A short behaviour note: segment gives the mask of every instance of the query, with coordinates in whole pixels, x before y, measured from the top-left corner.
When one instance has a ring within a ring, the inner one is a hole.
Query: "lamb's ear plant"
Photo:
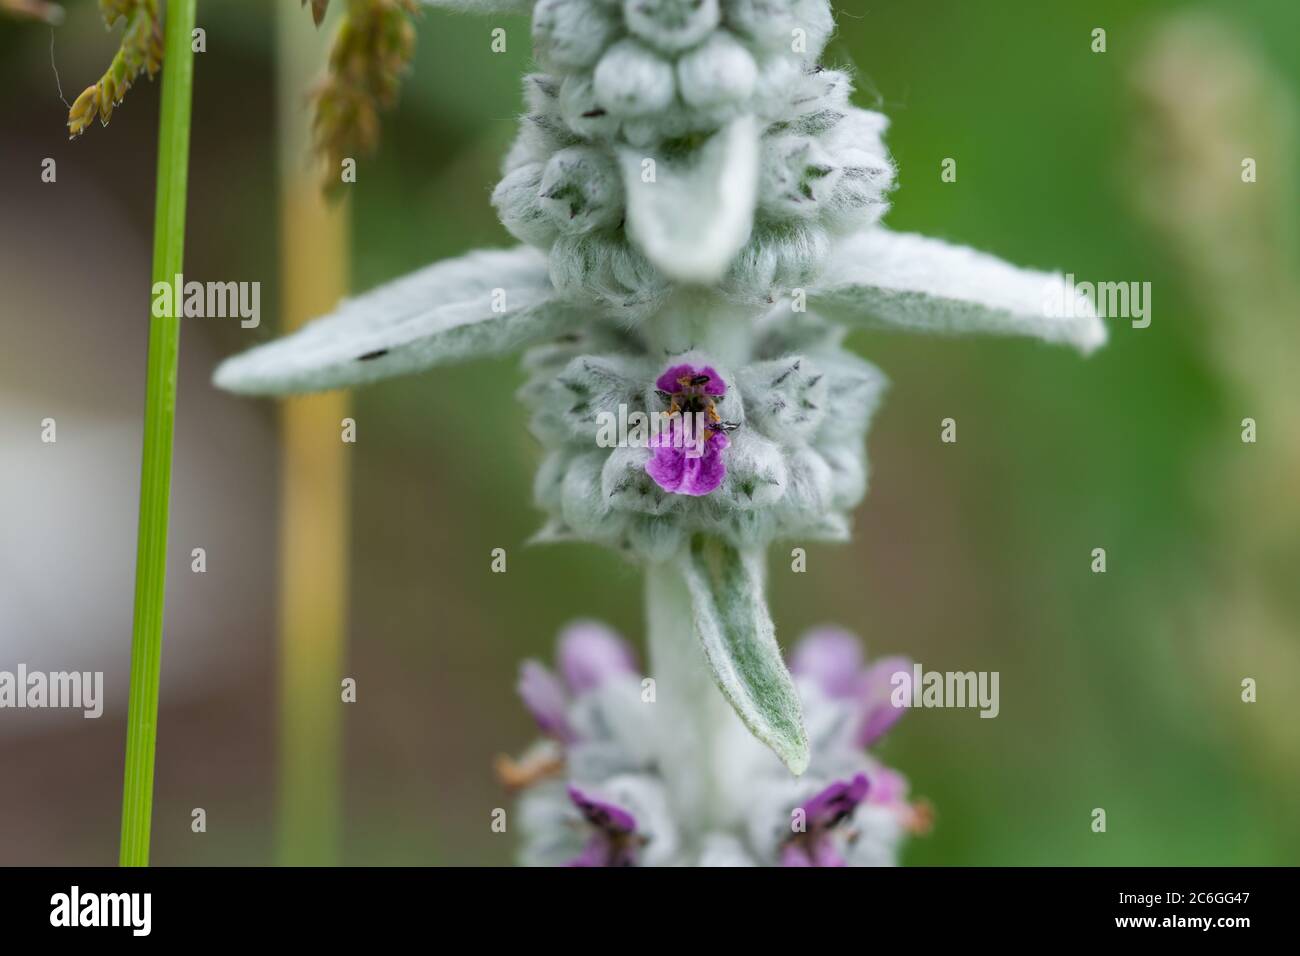
[[[1019,269],[992,256],[879,226],[896,173],[883,141],[886,117],[850,105],[850,76],[818,62],[834,24],[827,0],[461,0],[440,5],[481,10],[531,10],[538,73],[525,78],[526,113],[493,198],[504,225],[523,244],[439,262],[350,301],[293,335],[229,359],[214,380],[233,392],[268,395],[349,387],[447,364],[526,349],[523,400],[544,453],[534,491],[546,519],[537,540],[584,540],[614,548],[645,569],[650,667],[659,695],[637,718],[654,721],[609,748],[556,753],[570,784],[525,827],[542,835],[559,808],[590,822],[601,848],[585,862],[829,861],[837,856],[818,843],[786,852],[768,829],[740,838],[736,790],[777,807],[811,800],[825,823],[851,814],[889,779],[825,742],[827,730],[783,660],[764,594],[764,554],[773,541],[844,540],[867,483],[864,436],[885,384],[883,374],[841,345],[846,328],[1025,335],[1090,351],[1104,342],[1106,330],[1084,299],[1067,303],[1062,276]],[[664,819],[691,822],[652,854],[634,834],[632,803]],[[662,425],[648,440],[603,434],[610,421],[632,422],[637,415]],[[777,775],[760,760],[739,760],[736,727],[776,755]],[[653,782],[615,779],[648,752],[657,771]]]

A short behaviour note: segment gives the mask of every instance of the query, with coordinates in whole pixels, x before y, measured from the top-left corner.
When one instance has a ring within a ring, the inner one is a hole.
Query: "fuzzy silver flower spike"
[[[354,386],[441,365],[525,349],[529,379],[521,394],[546,453],[534,489],[547,519],[541,540],[581,539],[612,546],[646,565],[652,633],[695,635],[694,647],[663,647],[660,661],[699,659],[745,726],[797,775],[808,767],[812,753],[798,694],[781,657],[764,597],[762,552],[775,539],[844,539],[868,478],[863,440],[885,378],[839,344],[846,327],[924,332],[1024,335],[1090,352],[1105,342],[1106,328],[1084,297],[1068,303],[1069,287],[1059,274],[1020,269],[985,253],[881,227],[896,173],[883,141],[886,117],[851,106],[849,76],[818,64],[834,23],[827,0],[451,0],[434,5],[493,12],[531,12],[539,73],[525,78],[526,111],[493,198],[504,225],[524,245],[449,259],[358,297],[294,334],[228,360],[216,371],[215,383],[236,393],[273,395]],[[669,424],[644,443],[600,440],[609,416],[635,413]],[[601,812],[588,794],[570,797],[592,814]]]

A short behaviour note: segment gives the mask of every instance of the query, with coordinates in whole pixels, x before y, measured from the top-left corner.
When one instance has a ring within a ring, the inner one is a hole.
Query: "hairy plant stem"
[[[717,808],[722,806],[718,777],[721,737],[728,724],[737,719],[713,681],[694,629],[691,600],[681,569],[681,560],[647,566],[645,587],[649,673],[656,683],[656,724],[675,749],[675,759],[661,769],[683,819],[701,834],[716,825]]]
[[[171,473],[180,328],[179,304],[173,304],[172,315],[151,316],[149,330],[128,721],[124,778],[120,860],[122,866],[148,866],[156,746]],[[182,271],[193,76],[192,33],[196,17],[196,0],[170,0],[167,10],[159,135],[153,259],[153,282],[169,282]]]
[[[753,346],[752,309],[744,305],[728,302],[713,291],[684,287],[675,292],[660,314],[645,324],[644,330],[650,353],[665,359],[688,350],[702,350],[715,362],[737,368],[751,360]]]
[[[687,560],[684,554],[671,561],[647,566],[645,588],[649,667],[656,684],[657,721],[663,733],[674,742],[677,758],[661,770],[682,816],[696,837],[726,822],[718,818],[719,809],[730,805],[723,792],[728,730],[740,721],[714,682],[695,629],[691,596],[683,572]],[[750,334],[745,312],[706,292],[683,289],[645,329],[652,353],[667,357],[691,349],[701,349],[718,362],[738,366],[749,359]]]

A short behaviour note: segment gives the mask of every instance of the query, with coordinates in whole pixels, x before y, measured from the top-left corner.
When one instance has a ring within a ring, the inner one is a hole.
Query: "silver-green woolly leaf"
[[[820,451],[805,447],[792,450],[787,463],[788,485],[783,503],[784,517],[796,526],[817,526],[830,511],[833,492],[833,473]]]
[[[759,167],[759,126],[753,116],[742,116],[727,125],[704,144],[684,155],[654,155],[626,146],[619,151],[627,200],[626,229],[633,243],[667,276],[681,282],[712,283],[721,278],[749,237],[753,223]]]
[[[746,511],[777,506],[787,491],[788,477],[784,454],[778,444],[752,428],[741,428],[732,434],[727,452],[727,473],[722,484],[711,496],[720,511]]]
[[[765,432],[788,444],[805,441],[816,432],[826,416],[828,387],[826,376],[817,364],[803,356],[796,355],[754,364],[741,370],[739,386],[744,395],[747,417]]]
[[[888,385],[887,377],[877,367],[853,354],[841,349],[817,356],[818,369],[825,374],[827,407],[833,412],[823,423],[818,437],[831,442],[835,435],[859,434],[865,430],[880,404]]]
[[[683,550],[684,532],[679,524],[656,515],[633,515],[628,521],[625,531],[625,539],[627,550],[652,562],[660,562],[669,561]]]
[[[600,490],[604,503],[623,511],[655,516],[670,514],[681,506],[682,498],[663,491],[646,472],[646,465],[652,454],[647,447],[625,446],[613,449],[603,467]]]
[[[1086,355],[1107,341],[1106,327],[1085,299],[1078,298],[1065,306],[1068,287],[1060,275],[1017,268],[993,256],[926,237],[870,228],[839,242],[821,278],[808,293],[808,306],[824,316],[853,326],[935,333],[985,333],[1032,336],[1051,342],[1071,344]]]
[[[774,751],[793,774],[802,774],[809,764],[810,755],[800,701],[777,643],[762,584],[761,550],[740,551],[716,538],[699,534],[692,539],[686,558],[685,575],[691,595],[695,630],[719,689],[754,736]]]
[[[580,356],[572,360],[556,378],[553,389],[554,403],[561,411],[573,439],[590,444],[596,444],[604,427],[618,420],[620,410],[638,409],[644,372],[638,359],[617,355]],[[609,439],[616,439],[616,434],[610,434]]]
[[[564,523],[576,533],[589,539],[607,536],[623,522],[625,516],[611,514],[611,509],[602,492],[602,471],[607,456],[598,450],[578,454],[569,465],[563,479],[561,490],[561,511]]]
[[[460,361],[504,354],[556,335],[580,323],[586,314],[580,306],[560,300],[551,284],[545,255],[526,246],[508,250],[480,251],[433,265],[340,304],[336,312],[314,321],[292,334],[229,359],[217,368],[213,382],[222,389],[245,394],[282,394],[350,387]]]

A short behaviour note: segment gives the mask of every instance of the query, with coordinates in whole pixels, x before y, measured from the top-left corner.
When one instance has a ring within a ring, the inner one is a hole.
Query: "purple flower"
[[[906,806],[908,787],[907,779],[900,773],[894,769],[882,766],[872,772],[872,784],[869,795],[868,802],[875,805],[899,805]]]
[[[892,768],[881,766],[871,770],[872,787],[866,803],[892,810],[910,833],[921,836],[930,832],[934,823],[934,810],[929,801],[922,799],[915,802],[908,801],[909,783],[905,776]]]
[[[619,806],[593,798],[571,784],[566,790],[570,799],[580,812],[591,831],[588,841],[579,855],[565,865],[572,867],[623,867],[636,865],[638,851],[643,841],[636,833],[636,820],[632,814]]]
[[[807,844],[792,840],[782,847],[779,864],[783,867],[843,867],[847,865],[843,858],[829,840],[822,840]]]
[[[679,364],[668,368],[656,379],[656,388],[670,395],[703,395],[721,397],[726,393],[726,383],[712,366],[695,367],[688,364]]]
[[[636,661],[630,646],[612,630],[604,625],[593,621],[580,621],[569,625],[562,631],[558,644],[558,662],[560,672],[570,691],[577,694],[597,687],[614,677],[636,674]]]
[[[565,744],[575,742],[576,735],[567,718],[569,697],[561,681],[549,670],[537,661],[527,660],[521,666],[517,690],[526,707],[532,714],[542,732]]]
[[[636,662],[631,648],[612,630],[596,622],[580,621],[566,627],[559,640],[558,658],[560,677],[538,661],[528,659],[521,666],[517,690],[525,705],[545,734],[565,744],[575,743],[579,736],[568,721],[568,713],[573,697],[594,689],[613,677],[636,673]]]
[[[897,656],[879,660],[865,671],[861,678],[859,696],[864,712],[864,717],[858,732],[858,743],[864,747],[870,746],[880,739],[905,713],[907,706],[895,706],[892,699],[895,688],[895,675],[902,674],[906,677],[897,687],[904,693],[904,699],[910,702],[911,688],[912,662],[905,657]]]
[[[860,642],[853,634],[840,629],[827,627],[811,631],[800,640],[791,654],[790,669],[796,675],[809,677],[829,696],[836,698],[853,697],[863,666],[863,654]]]
[[[650,446],[656,451],[646,466],[646,471],[662,489],[670,493],[697,496],[707,495],[720,485],[726,474],[722,453],[729,445],[729,440],[724,433],[704,430],[704,446],[702,454],[692,456],[694,437],[684,435],[685,429],[679,418],[674,418],[667,435],[662,432],[651,439]]]
[[[907,707],[895,707],[892,702],[895,675],[901,672],[907,676],[901,685],[906,698],[910,699],[911,660],[900,656],[884,658],[866,668],[858,639],[848,632],[832,628],[813,630],[798,643],[791,656],[791,673],[811,679],[830,697],[854,702],[860,714],[855,737],[859,746],[866,747],[875,743],[901,718]]]
[[[656,380],[656,387],[668,400],[669,429],[656,432],[650,443],[654,453],[645,470],[661,488],[669,493],[696,496],[706,495],[721,485],[726,473],[722,455],[730,443],[713,399],[726,394],[726,383],[711,366],[696,367],[688,364],[679,364],[666,369]]]
[[[794,835],[782,845],[780,857],[782,866],[803,867],[834,867],[847,865],[833,843],[832,833],[839,824],[849,818],[866,797],[870,788],[865,774],[858,773],[851,780],[834,782],[805,802],[803,807],[805,830]]]

